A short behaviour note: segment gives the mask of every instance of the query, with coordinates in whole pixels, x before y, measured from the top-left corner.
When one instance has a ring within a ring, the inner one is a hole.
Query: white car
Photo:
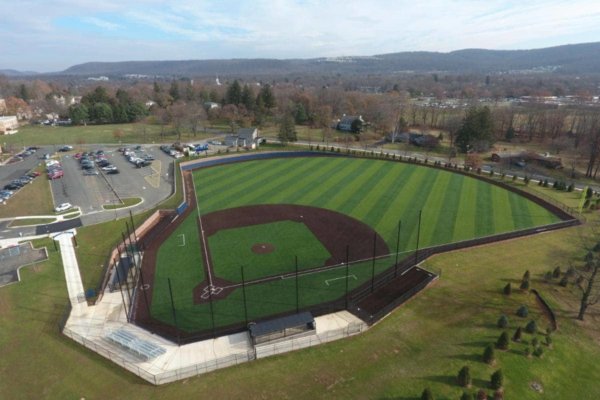
[[[59,213],[70,209],[73,208],[73,205],[69,203],[62,203],[55,208],[55,212]]]

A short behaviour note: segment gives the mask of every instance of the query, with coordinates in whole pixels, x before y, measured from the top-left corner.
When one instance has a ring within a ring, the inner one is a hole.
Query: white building
[[[18,128],[19,126],[18,121],[16,116],[3,116],[5,117],[0,117],[0,135],[14,134],[18,132]]]

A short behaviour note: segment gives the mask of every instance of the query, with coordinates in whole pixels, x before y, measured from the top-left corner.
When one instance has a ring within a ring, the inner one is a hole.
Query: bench
[[[146,361],[153,359],[165,353],[167,351],[162,347],[154,344],[145,340],[140,339],[131,333],[122,329],[118,329],[109,333],[106,337],[108,340],[119,345],[123,348],[127,350]]]

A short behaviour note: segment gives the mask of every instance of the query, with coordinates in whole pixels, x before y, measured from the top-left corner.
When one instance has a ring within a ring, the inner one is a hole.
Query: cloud
[[[600,2],[588,0],[530,0],[526,2],[510,0],[430,0],[426,1],[390,0],[358,1],[354,0],[177,0],[166,2],[155,0],[140,0],[133,2],[110,0],[21,0],[5,8],[0,16],[0,50],[4,56],[0,62],[0,68],[35,69],[45,71],[64,68],[75,63],[99,60],[224,58],[272,57],[277,58],[301,58],[348,55],[366,55],[415,50],[448,51],[465,48],[518,49],[549,46],[584,41],[600,41]]]

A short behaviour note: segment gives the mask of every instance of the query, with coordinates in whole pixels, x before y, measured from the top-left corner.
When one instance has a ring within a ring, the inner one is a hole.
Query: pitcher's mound
[[[267,254],[272,252],[276,249],[275,248],[272,244],[268,243],[258,243],[253,245],[251,249],[254,253],[259,254]]]

